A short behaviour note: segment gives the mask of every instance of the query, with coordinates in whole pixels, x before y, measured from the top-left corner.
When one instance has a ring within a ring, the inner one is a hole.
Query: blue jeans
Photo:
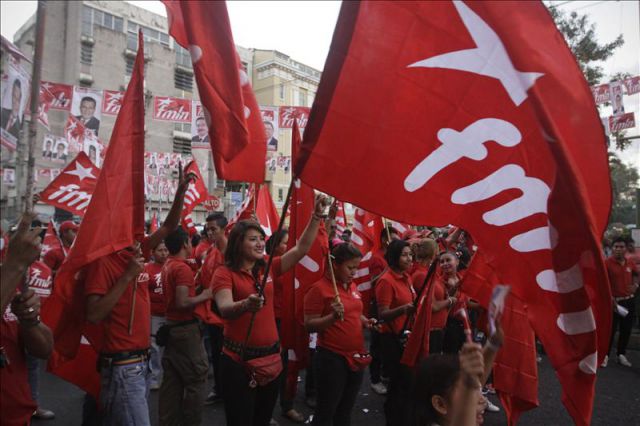
[[[149,410],[147,401],[149,390],[149,368],[148,361],[134,363],[120,366],[114,365],[109,368],[103,368],[101,372],[101,401],[103,421],[103,425],[132,426],[150,426]]]
[[[162,380],[162,366],[161,361],[164,349],[156,344],[155,336],[159,328],[166,323],[165,317],[153,316],[151,318],[151,345],[149,353],[149,366],[151,374],[151,383],[160,384]]]
[[[26,355],[28,371],[28,380],[30,387],[31,392],[31,396],[34,402],[38,403],[39,395],[38,387],[39,383],[39,359],[27,353]]]

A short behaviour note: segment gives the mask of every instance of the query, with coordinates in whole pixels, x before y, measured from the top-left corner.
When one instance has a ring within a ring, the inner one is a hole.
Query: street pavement
[[[634,366],[630,368],[623,367],[612,360],[607,368],[598,370],[596,394],[592,424],[600,426],[627,425],[640,425],[640,350],[636,349],[627,352],[627,356]],[[78,388],[43,371],[41,376],[40,393],[41,405],[56,412],[56,419],[48,421],[34,421],[35,426],[54,426],[81,425],[81,419],[83,394]],[[518,424],[523,426],[556,425],[571,425],[572,422],[561,402],[561,393],[559,384],[547,358],[543,356],[542,361],[539,365],[539,394],[540,406],[536,409],[525,413]],[[376,394],[369,387],[368,377],[365,377],[353,414],[352,426],[384,426],[383,402],[385,398]],[[205,407],[203,425],[225,425],[222,402]],[[485,413],[485,425],[494,426],[507,425],[503,410],[499,413]],[[304,385],[300,382],[296,408],[308,416],[313,412],[304,402]],[[152,424],[158,426],[158,391],[152,391],[150,405]],[[282,426],[295,424],[281,417],[279,406],[275,406],[274,419]],[[492,402],[498,403],[497,397],[491,396]]]

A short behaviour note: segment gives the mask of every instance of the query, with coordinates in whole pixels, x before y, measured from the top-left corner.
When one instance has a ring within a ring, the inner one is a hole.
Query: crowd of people
[[[194,238],[178,225],[188,179],[181,180],[173,205],[163,225],[140,242],[90,263],[83,272],[87,322],[104,325],[104,341],[99,351],[100,396],[98,402],[87,392],[83,409],[83,425],[150,425],[149,391],[158,391],[160,425],[201,425],[205,405],[222,401],[228,426],[271,425],[278,398],[283,416],[299,424],[308,420],[293,406],[300,366],[290,361],[280,342],[283,313],[283,278],[308,252],[323,227],[327,229],[330,254],[323,277],[306,291],[303,308],[304,324],[312,346],[304,384],[308,403],[314,407],[311,425],[350,425],[354,405],[368,368],[372,390],[385,396],[384,411],[387,425],[481,425],[484,412],[500,410],[484,396],[491,391],[491,366],[504,338],[499,319],[492,335],[485,328],[487,312],[465,294],[464,270],[473,254],[464,231],[458,230],[438,239],[430,230],[401,232],[387,225],[380,234],[380,250],[373,254],[369,268],[373,280],[372,303],[366,306],[353,280],[364,256],[349,240],[350,231],[337,238],[333,218],[324,214],[329,200],[320,194],[305,229],[294,244],[287,244],[289,236],[285,228],[268,237],[256,220],[242,220],[230,226],[223,213],[210,213],[199,238]],[[40,319],[40,308],[52,291],[53,280],[73,243],[79,225],[69,221],[58,226],[60,247],[41,253],[42,226],[34,214],[25,213],[4,248],[2,263],[2,346],[0,370],[2,377],[2,423],[14,425],[29,424],[31,418],[53,418],[55,413],[38,406],[38,360],[50,357],[54,344],[51,331]],[[614,297],[614,332],[619,329],[616,359],[623,367],[632,365],[624,355],[635,316],[635,297],[638,287],[637,255],[632,242],[620,239],[613,242],[613,254],[606,261]],[[429,352],[413,369],[401,362],[408,336],[416,320],[416,310],[428,284],[432,286]],[[212,368],[213,384],[207,379]]]

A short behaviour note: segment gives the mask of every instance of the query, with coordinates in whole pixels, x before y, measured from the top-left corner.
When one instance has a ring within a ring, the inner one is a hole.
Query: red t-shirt
[[[184,286],[188,288],[188,297],[196,297],[196,292],[194,274],[192,269],[188,260],[175,257],[169,256],[162,271],[162,281],[165,298],[166,313],[165,315],[168,320],[175,321],[188,321],[194,319],[193,308],[179,309],[176,306],[176,290],[178,286]]]
[[[428,266],[423,265],[418,263],[414,263],[414,270],[410,273],[413,287],[416,293],[417,294],[421,289],[424,284],[424,280],[428,271]]]
[[[605,262],[612,290],[612,295],[615,297],[627,297],[633,294],[629,290],[629,288],[632,284],[632,274],[638,274],[637,266],[630,259],[625,259],[622,264],[613,257],[608,257]]]
[[[383,249],[380,249],[373,254],[370,263],[369,267],[370,275],[372,280],[380,276],[387,267],[388,269],[388,265],[384,257],[385,253]]]
[[[151,315],[164,317],[166,309],[165,300],[162,283],[161,273],[164,265],[156,262],[150,262],[145,265],[145,271],[149,277],[149,292],[151,307]]]
[[[0,369],[0,381],[2,388],[0,393],[1,421],[2,425],[11,426],[22,426],[30,424],[32,414],[38,405],[32,400],[30,386],[28,382],[28,370],[26,362],[25,351],[19,335],[17,319],[8,306],[0,322],[0,346],[4,348],[9,364]]]
[[[194,250],[193,255],[193,256],[196,260],[199,266],[200,265],[201,265],[207,255],[207,251],[212,247],[212,245],[208,240],[203,238],[199,243]]]
[[[200,271],[198,284],[206,288],[210,288],[211,284],[214,273],[216,269],[224,264],[224,256],[218,248],[213,246],[211,247],[206,256],[202,267]]]
[[[338,320],[323,331],[318,333],[318,346],[325,348],[333,352],[349,357],[356,352],[363,352],[364,342],[361,317],[363,312],[363,306],[360,294],[354,283],[350,283],[345,291],[344,285],[338,285],[338,293],[345,310],[344,321]],[[324,277],[310,288],[304,298],[304,314],[325,316],[334,312],[331,306],[335,298],[335,294],[332,283]]]
[[[441,329],[445,328],[449,311],[446,307],[437,312],[432,312],[431,323],[430,327],[432,330],[437,329]],[[433,302],[439,302],[444,300],[448,297],[446,293],[444,285],[440,279],[436,278],[433,283],[434,287],[433,298]]]
[[[146,349],[150,346],[150,322],[149,275],[144,271],[138,275],[135,297],[134,319],[131,336],[128,331],[133,299],[134,282],[130,282],[120,298],[107,317],[102,321],[105,335],[104,346],[99,350],[104,353],[113,353]],[[85,296],[95,294],[102,296],[108,293],[125,271],[133,253],[127,250],[123,250],[100,258],[89,265],[85,282]]]
[[[274,257],[271,267],[272,271],[264,289],[265,305],[256,313],[252,331],[249,338],[248,347],[262,347],[274,345],[279,339],[276,326],[273,301],[274,290],[272,276],[277,277],[281,275],[281,257]],[[220,267],[215,271],[213,279],[213,287],[214,297],[217,292],[224,289],[231,289],[234,301],[242,300],[258,292],[255,285],[256,280],[249,272],[232,270],[225,265]],[[223,318],[224,337],[236,343],[244,343],[252,314],[251,312],[246,312],[234,319]],[[222,351],[233,356],[225,347]],[[260,284],[262,278],[258,276],[258,281]]]
[[[57,247],[59,248],[54,248],[46,252],[43,258],[44,263],[55,273],[59,268],[65,259],[66,257],[66,252],[64,248]]]
[[[29,280],[28,285],[30,289],[34,290],[35,294],[39,296],[41,300],[41,303],[52,294],[52,270],[43,262],[38,260],[32,263],[29,268],[28,273]]]
[[[409,274],[408,273],[398,274],[390,269],[381,276],[376,285],[375,292],[378,307],[385,306],[391,309],[413,302],[415,295]],[[401,332],[403,326],[406,319],[406,313],[397,317],[391,321],[386,323],[390,328],[385,326],[382,330],[383,333],[392,332],[397,334]]]

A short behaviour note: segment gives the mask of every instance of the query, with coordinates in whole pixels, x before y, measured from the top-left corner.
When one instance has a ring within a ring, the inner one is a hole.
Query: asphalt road
[[[605,426],[618,425],[640,425],[640,350],[631,350],[626,354],[634,366],[630,368],[623,367],[614,362],[610,362],[608,368],[599,370],[597,383],[595,404],[592,424]],[[41,406],[56,411],[56,419],[48,421],[36,421],[32,424],[39,426],[57,426],[80,425],[83,394],[78,388],[43,371],[41,378],[40,392]],[[555,374],[544,356],[539,366],[539,395],[540,405],[537,409],[524,413],[518,425],[571,425],[572,421],[562,405],[560,387]],[[384,397],[377,395],[370,389],[368,380],[365,378],[353,415],[352,425],[357,426],[384,426],[384,416],[382,408]],[[221,403],[205,407],[203,425],[224,425],[224,411]],[[485,418],[485,425],[507,425],[503,411],[499,413],[486,413]],[[305,405],[303,391],[304,386],[300,383],[296,409],[307,415],[312,414],[312,410]],[[153,426],[158,424],[157,391],[152,391],[150,408]],[[279,406],[275,407],[274,418],[281,426],[294,424],[281,417]],[[498,403],[497,398],[491,397],[493,403]]]

